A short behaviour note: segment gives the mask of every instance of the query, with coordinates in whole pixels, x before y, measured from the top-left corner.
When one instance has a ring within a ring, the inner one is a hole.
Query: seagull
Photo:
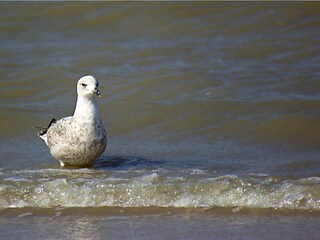
[[[107,140],[106,131],[100,116],[98,105],[96,100],[96,96],[101,97],[98,87],[99,83],[93,76],[84,76],[79,79],[77,85],[77,102],[73,116],[66,117],[59,120],[52,119],[47,128],[42,128],[42,131],[38,133],[39,137],[44,140],[50,151],[53,157],[59,161],[62,167],[67,165],[74,166],[91,166],[96,159],[104,152],[107,144]]]

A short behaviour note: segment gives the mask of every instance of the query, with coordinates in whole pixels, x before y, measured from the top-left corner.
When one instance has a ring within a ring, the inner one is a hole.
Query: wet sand
[[[279,210],[243,209],[231,208],[195,209],[160,208],[85,208],[67,209],[58,208],[54,209],[22,209],[0,211],[0,239],[7,239],[111,239],[182,239],[222,239],[266,239],[293,240],[304,239],[317,240],[320,233],[320,214],[316,212]]]

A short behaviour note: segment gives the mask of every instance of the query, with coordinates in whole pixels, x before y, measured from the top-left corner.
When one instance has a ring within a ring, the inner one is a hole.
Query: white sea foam
[[[252,180],[252,176],[247,177],[239,177],[235,175],[229,175],[207,178],[206,174],[201,178],[197,175],[183,173],[183,176],[167,176],[168,173],[152,172],[143,174],[139,173],[131,174],[131,178],[125,178],[122,173],[112,173],[115,175],[108,177],[104,174],[96,175],[94,179],[90,174],[77,177],[79,175],[60,176],[57,170],[58,175],[44,178],[17,181],[17,179],[9,179],[0,186],[0,208],[25,207],[41,207],[45,208],[58,206],[65,207],[149,207],[153,206],[162,207],[230,207],[253,208],[274,208],[295,209],[320,210],[319,186],[318,178],[290,179],[266,182]]]

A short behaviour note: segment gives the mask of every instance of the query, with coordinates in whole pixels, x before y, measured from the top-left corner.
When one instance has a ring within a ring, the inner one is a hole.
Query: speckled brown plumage
[[[92,165],[93,161],[99,157],[105,150],[107,142],[106,132],[100,117],[98,106],[94,95],[100,95],[98,88],[98,83],[92,76],[85,76],[78,81],[77,88],[78,97],[75,111],[73,116],[63,118],[51,124],[46,133],[42,135],[38,134],[47,144],[53,157],[57,159],[62,166],[67,165],[87,166]]]

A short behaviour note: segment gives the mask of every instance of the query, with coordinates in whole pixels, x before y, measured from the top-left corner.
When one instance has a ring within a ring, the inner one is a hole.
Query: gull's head
[[[98,88],[99,84],[97,80],[92,76],[84,76],[78,80],[77,87],[77,91],[78,95],[84,96],[90,98],[94,97],[94,95],[97,95],[99,97],[101,96]]]

